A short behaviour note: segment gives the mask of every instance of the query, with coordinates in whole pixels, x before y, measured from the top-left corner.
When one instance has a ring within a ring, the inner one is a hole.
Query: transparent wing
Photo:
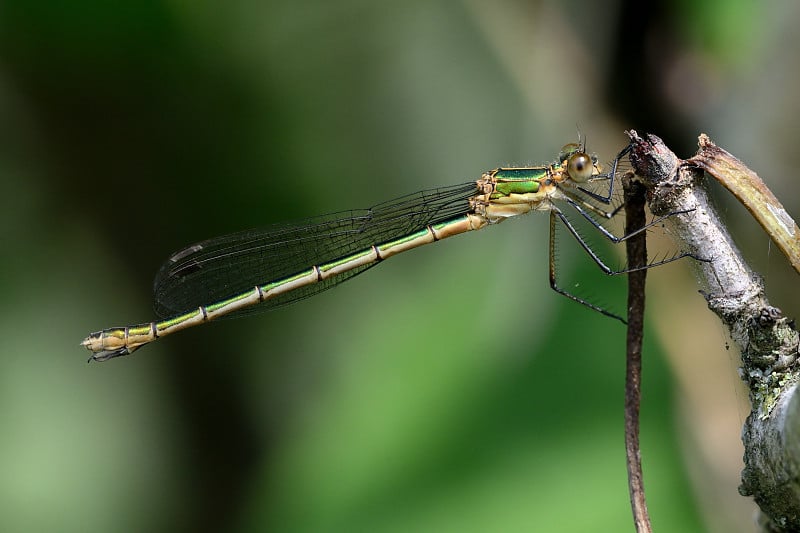
[[[346,211],[311,218],[291,223],[240,232],[196,243],[171,255],[161,267],[154,280],[155,310],[160,317],[165,318],[193,310],[202,305],[209,305],[261,285],[288,277],[317,265],[323,264],[424,229],[428,225],[444,221],[470,212],[469,198],[478,192],[474,181],[458,185],[421,191],[379,204],[367,209]],[[268,300],[261,304],[230,314],[235,316],[272,309],[316,294],[357,275],[377,263],[373,263]]]

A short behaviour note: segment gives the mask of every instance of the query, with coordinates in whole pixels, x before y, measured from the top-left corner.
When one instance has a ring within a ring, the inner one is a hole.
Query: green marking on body
[[[496,172],[494,178],[498,181],[495,185],[495,192],[503,195],[533,193],[538,192],[541,180],[547,177],[547,169],[542,167],[537,168],[501,169]]]

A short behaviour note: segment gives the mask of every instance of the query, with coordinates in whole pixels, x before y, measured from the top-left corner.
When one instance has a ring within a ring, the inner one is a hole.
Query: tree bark
[[[648,189],[648,200],[652,213],[657,216],[671,215],[665,221],[684,250],[693,256],[700,289],[710,308],[728,328],[742,355],[741,377],[748,386],[752,410],[745,423],[742,436],[745,452],[740,494],[754,497],[762,512],[760,522],[764,531],[800,531],[800,398],[796,397],[798,378],[798,334],[793,321],[786,318],[778,308],[769,305],[761,279],[747,265],[712,206],[702,183],[705,169],[725,185],[725,181],[711,162],[723,162],[724,172],[733,172],[739,182],[754,183],[754,190],[765,188],[759,178],[737,159],[714,145],[707,136],[702,135],[698,154],[689,160],[680,160],[657,136],[647,135],[643,139],[633,130],[629,134],[633,145],[630,158],[634,169]],[[780,225],[791,234],[777,236],[765,227],[775,241],[782,239],[792,245],[800,236],[790,232],[796,225],[783,210],[784,219]],[[746,204],[750,198],[739,199]]]

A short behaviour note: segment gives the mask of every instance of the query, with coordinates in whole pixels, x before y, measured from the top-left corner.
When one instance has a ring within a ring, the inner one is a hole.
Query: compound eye
[[[594,167],[593,162],[590,156],[583,152],[577,152],[569,156],[567,163],[567,172],[572,180],[579,183],[584,183],[593,175]]]

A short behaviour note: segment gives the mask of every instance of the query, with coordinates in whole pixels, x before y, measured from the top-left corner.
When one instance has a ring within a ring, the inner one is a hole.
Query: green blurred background
[[[261,2],[36,2],[3,0],[0,4],[0,230],[3,244],[0,355],[0,529],[7,531],[609,531],[631,531],[623,442],[624,328],[549,291],[546,270],[547,217],[536,216],[399,256],[340,288],[274,313],[214,324],[165,339],[127,358],[87,366],[79,342],[90,330],[151,320],[151,279],[164,257],[188,243],[249,227],[375,203],[424,188],[467,181],[500,164],[546,162],[581,129],[593,150],[609,161],[626,143],[625,128],[659,134],[681,157],[692,155],[700,131],[753,166],[795,217],[799,211],[794,160],[800,104],[800,3],[783,0],[762,8],[758,2],[607,2],[281,0]],[[687,263],[651,271],[642,420],[643,462],[652,518],[656,531],[752,531],[753,503],[735,493],[741,464],[740,425],[748,411],[724,330],[704,306]],[[720,208],[777,305],[792,317],[799,311],[796,276],[745,211],[718,189]],[[566,258],[563,268],[594,268]]]

